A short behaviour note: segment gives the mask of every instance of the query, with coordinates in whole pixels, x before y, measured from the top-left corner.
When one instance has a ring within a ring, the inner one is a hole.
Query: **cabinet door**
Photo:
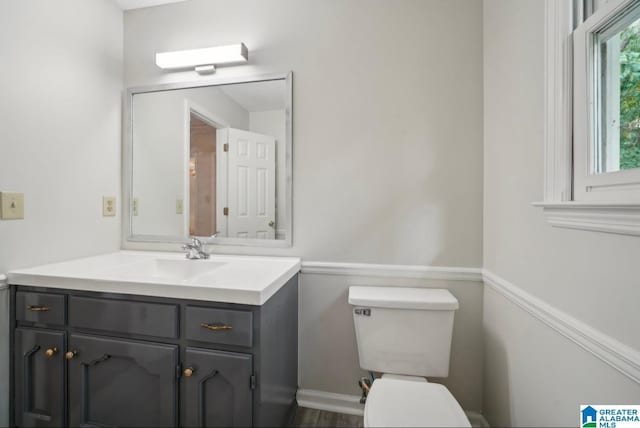
[[[181,401],[182,427],[244,427],[252,425],[252,392],[251,387],[252,365],[252,355],[192,348],[187,348],[183,367],[185,371],[181,383],[182,390]]]
[[[63,356],[65,333],[53,331],[23,328],[16,328],[15,333],[14,358],[15,362],[15,413],[16,425],[22,427],[59,427],[65,425],[65,410],[64,406],[65,388],[64,381],[65,377]]]
[[[88,427],[94,426],[147,427],[168,427],[176,425],[177,382],[176,369],[178,362],[178,346],[75,334],[71,334],[69,348],[77,353],[69,363],[69,399],[70,425]]]

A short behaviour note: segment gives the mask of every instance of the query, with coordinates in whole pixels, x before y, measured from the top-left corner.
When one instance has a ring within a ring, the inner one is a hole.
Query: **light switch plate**
[[[183,199],[177,199],[176,202],[176,214],[183,214],[184,208]]]
[[[104,198],[103,196],[103,216],[107,217],[108,216],[115,216],[116,214],[116,198],[114,197],[109,197],[105,196]]]
[[[4,220],[15,219],[24,219],[24,193],[4,192],[0,192],[0,218]]]

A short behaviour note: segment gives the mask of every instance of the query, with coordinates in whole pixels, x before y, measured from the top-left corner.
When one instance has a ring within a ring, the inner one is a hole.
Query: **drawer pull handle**
[[[49,307],[37,305],[30,305],[26,307],[29,311],[36,312],[45,312],[49,311]]]
[[[207,329],[211,331],[217,331],[232,330],[233,328],[232,326],[226,325],[217,325],[205,323],[201,323],[200,326]]]
[[[46,357],[49,358],[53,357],[58,351],[58,349],[54,347],[52,348],[48,348],[45,352]]]
[[[74,351],[69,351],[65,353],[65,359],[70,360],[71,360],[77,355],[77,351],[73,350]]]
[[[193,367],[189,367],[185,369],[183,373],[185,377],[190,377],[194,374],[195,370]]]

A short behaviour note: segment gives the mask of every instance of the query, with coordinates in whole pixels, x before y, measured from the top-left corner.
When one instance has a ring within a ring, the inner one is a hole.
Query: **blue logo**
[[[580,427],[584,428],[640,428],[640,405],[580,405],[581,421]]]
[[[587,406],[581,410],[582,416],[582,428],[595,428],[597,425],[597,410],[591,406]]]

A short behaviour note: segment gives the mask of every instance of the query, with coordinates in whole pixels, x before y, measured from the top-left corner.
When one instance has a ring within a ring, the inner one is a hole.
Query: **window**
[[[545,0],[545,150],[544,201],[533,205],[542,207],[551,226],[640,236],[640,0]]]
[[[636,0],[619,0],[607,2],[574,30],[574,98],[573,133],[574,159],[573,166],[574,184],[573,195],[575,201],[628,202],[640,202],[640,2]]]

